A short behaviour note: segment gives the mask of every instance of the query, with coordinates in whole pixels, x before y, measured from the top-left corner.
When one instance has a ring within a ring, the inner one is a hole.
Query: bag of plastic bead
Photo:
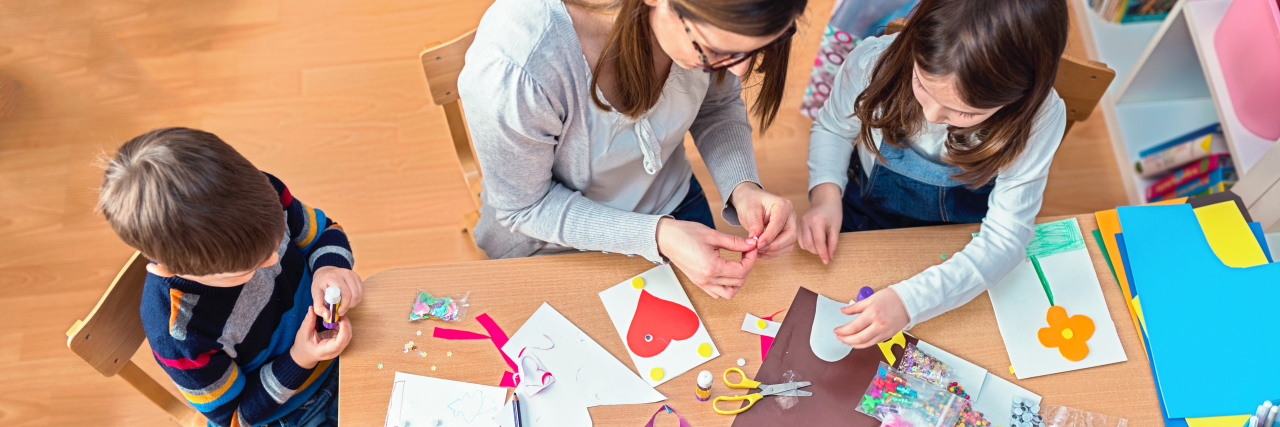
[[[419,289],[412,305],[409,320],[414,321],[426,319],[433,319],[445,321],[459,321],[463,319],[466,313],[467,301],[469,293],[458,296],[438,296]]]
[[[955,427],[961,411],[967,401],[943,388],[913,376],[906,375],[881,361],[877,374],[873,379],[856,410],[895,427]]]
[[[946,364],[922,351],[913,344],[908,344],[904,350],[901,362],[897,364],[897,369],[907,375],[915,376],[928,382],[945,388],[954,376],[953,370]]]

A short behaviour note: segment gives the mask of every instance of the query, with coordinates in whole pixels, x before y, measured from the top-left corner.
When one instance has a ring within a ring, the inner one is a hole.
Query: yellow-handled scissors
[[[720,414],[728,415],[741,413],[750,408],[759,400],[768,395],[779,395],[784,394],[796,396],[812,396],[811,392],[804,391],[796,389],[812,385],[807,381],[773,385],[763,385],[759,382],[747,378],[743,371],[735,367],[727,369],[722,377],[727,387],[739,389],[760,389],[760,392],[748,394],[744,396],[734,396],[730,397],[720,396],[713,399],[713,409]],[[722,401],[744,401],[750,402],[745,406],[731,410],[723,410],[718,407],[718,403]],[[740,377],[740,382],[731,382],[728,376],[730,372],[736,372]]]

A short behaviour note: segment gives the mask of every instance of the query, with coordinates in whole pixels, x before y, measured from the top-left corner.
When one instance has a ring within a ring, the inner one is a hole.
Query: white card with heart
[[[669,264],[654,268],[603,291],[599,295],[630,356],[640,377],[653,386],[659,385],[719,356],[719,352]]]

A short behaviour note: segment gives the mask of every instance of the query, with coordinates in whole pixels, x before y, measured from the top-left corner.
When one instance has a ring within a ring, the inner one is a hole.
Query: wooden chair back
[[[419,55],[433,102],[443,108],[463,177],[476,210],[464,214],[459,224],[467,233],[472,233],[479,218],[479,210],[481,205],[480,194],[482,190],[482,174],[467,129],[458,93],[457,80],[465,62],[465,54],[474,40],[476,30],[474,29],[448,42],[438,42],[427,45]]]
[[[1069,131],[1075,122],[1088,119],[1115,76],[1115,71],[1102,63],[1064,53],[1060,61],[1054,87],[1058,94],[1063,99],[1067,112],[1067,123],[1065,133]],[[904,17],[888,23],[884,34],[893,34],[901,31],[908,22]]]
[[[87,363],[106,377],[118,375],[168,414],[174,420],[184,426],[205,426],[207,421],[202,414],[172,394],[130,360],[145,339],[145,333],[141,324],[140,307],[148,259],[140,253],[135,253],[117,275],[98,303],[84,320],[77,320],[66,333],[68,337],[67,346]]]

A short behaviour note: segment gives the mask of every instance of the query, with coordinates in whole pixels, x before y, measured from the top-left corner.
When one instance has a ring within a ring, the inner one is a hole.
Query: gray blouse
[[[660,263],[656,240],[657,222],[687,189],[688,167],[680,144],[669,144],[688,129],[725,202],[722,216],[736,226],[738,217],[726,198],[740,182],[759,182],[751,144],[751,131],[738,79],[730,74],[720,85],[703,72],[673,69],[660,103],[635,122],[622,122],[598,110],[590,96],[590,71],[568,13],[561,0],[497,0],[483,17],[459,79],[459,93],[484,177],[481,216],[475,231],[476,244],[491,258],[527,257],[545,247],[565,247],[640,255]],[[628,185],[626,173],[602,173],[604,164],[635,169],[633,179],[649,181],[650,185]],[[629,144],[635,149],[609,150],[616,143]],[[594,141],[607,132],[616,136],[612,141]],[[663,135],[636,136],[656,129],[663,129]],[[615,201],[624,199],[636,201],[620,205]],[[688,117],[673,117],[683,109]],[[606,124],[614,130],[602,132]]]

